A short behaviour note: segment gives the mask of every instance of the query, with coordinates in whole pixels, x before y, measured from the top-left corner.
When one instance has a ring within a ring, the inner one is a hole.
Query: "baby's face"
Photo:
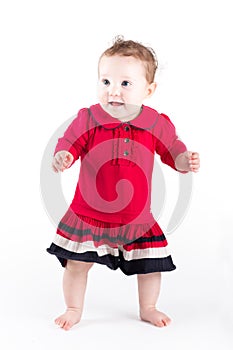
[[[144,99],[150,96],[154,90],[153,83],[150,85],[146,79],[146,73],[145,68],[142,62],[134,57],[118,56],[103,56],[99,63],[98,94],[98,98],[102,108],[112,116],[123,121],[131,120],[138,114],[142,105]]]

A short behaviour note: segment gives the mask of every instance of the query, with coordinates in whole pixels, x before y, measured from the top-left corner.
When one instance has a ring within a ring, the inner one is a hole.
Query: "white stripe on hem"
[[[99,256],[103,256],[109,254],[115,257],[119,257],[119,250],[122,251],[124,259],[128,261],[141,259],[146,258],[164,258],[169,257],[170,253],[167,246],[165,247],[156,247],[152,248],[138,249],[127,251],[121,246],[118,248],[112,248],[105,244],[95,248],[93,241],[87,241],[82,243],[69,240],[61,236],[56,235],[53,243],[62,248],[74,253],[96,252]]]

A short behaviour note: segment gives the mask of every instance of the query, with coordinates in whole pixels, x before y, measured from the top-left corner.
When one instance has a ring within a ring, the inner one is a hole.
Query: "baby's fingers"
[[[199,170],[200,164],[199,154],[197,153],[195,154],[193,154],[189,161],[190,170],[196,172]]]
[[[59,172],[59,171],[63,172],[66,169],[70,167],[74,159],[73,155],[70,153],[66,151],[60,151],[56,153],[53,159],[52,167],[55,172]]]
[[[58,170],[56,166],[52,163],[52,168],[54,172],[58,173]]]
[[[66,159],[65,157],[65,160],[63,162],[64,167],[67,168],[71,165],[72,161],[71,159],[67,157]]]
[[[194,172],[198,172],[199,170],[199,165],[191,165],[190,168],[191,171]]]
[[[199,153],[195,152],[192,152],[191,156],[191,160],[192,159],[194,160],[199,159]]]
[[[190,159],[189,162],[190,165],[198,165],[199,163],[199,159]]]
[[[68,153],[65,158],[63,164],[65,168],[66,169],[70,167],[74,159],[73,155],[69,153]]]
[[[58,157],[55,157],[53,158],[52,167],[55,172],[63,171],[63,162],[61,158],[57,156]]]

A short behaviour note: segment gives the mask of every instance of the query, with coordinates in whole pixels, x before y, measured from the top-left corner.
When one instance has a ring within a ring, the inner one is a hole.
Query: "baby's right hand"
[[[56,173],[60,171],[62,172],[66,169],[70,167],[72,163],[74,158],[72,154],[70,152],[66,151],[60,151],[56,153],[53,159],[52,166],[53,169]]]

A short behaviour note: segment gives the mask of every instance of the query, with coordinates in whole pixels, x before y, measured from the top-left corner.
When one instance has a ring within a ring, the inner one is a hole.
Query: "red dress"
[[[80,157],[81,163],[79,177],[74,197],[69,209],[59,224],[55,239],[48,252],[56,255],[64,267],[68,259],[99,262],[113,269],[120,268],[125,274],[144,273],[159,271],[167,271],[175,268],[167,248],[167,241],[151,212],[151,183],[155,152],[159,154],[162,161],[175,169],[174,161],[178,154],[186,151],[186,146],[181,142],[176,134],[175,127],[167,116],[159,113],[153,109],[143,105],[141,112],[136,118],[128,122],[122,122],[112,117],[102,109],[99,103],[88,108],[81,109],[62,137],[58,141],[55,151],[66,150],[72,153],[75,162]]]

